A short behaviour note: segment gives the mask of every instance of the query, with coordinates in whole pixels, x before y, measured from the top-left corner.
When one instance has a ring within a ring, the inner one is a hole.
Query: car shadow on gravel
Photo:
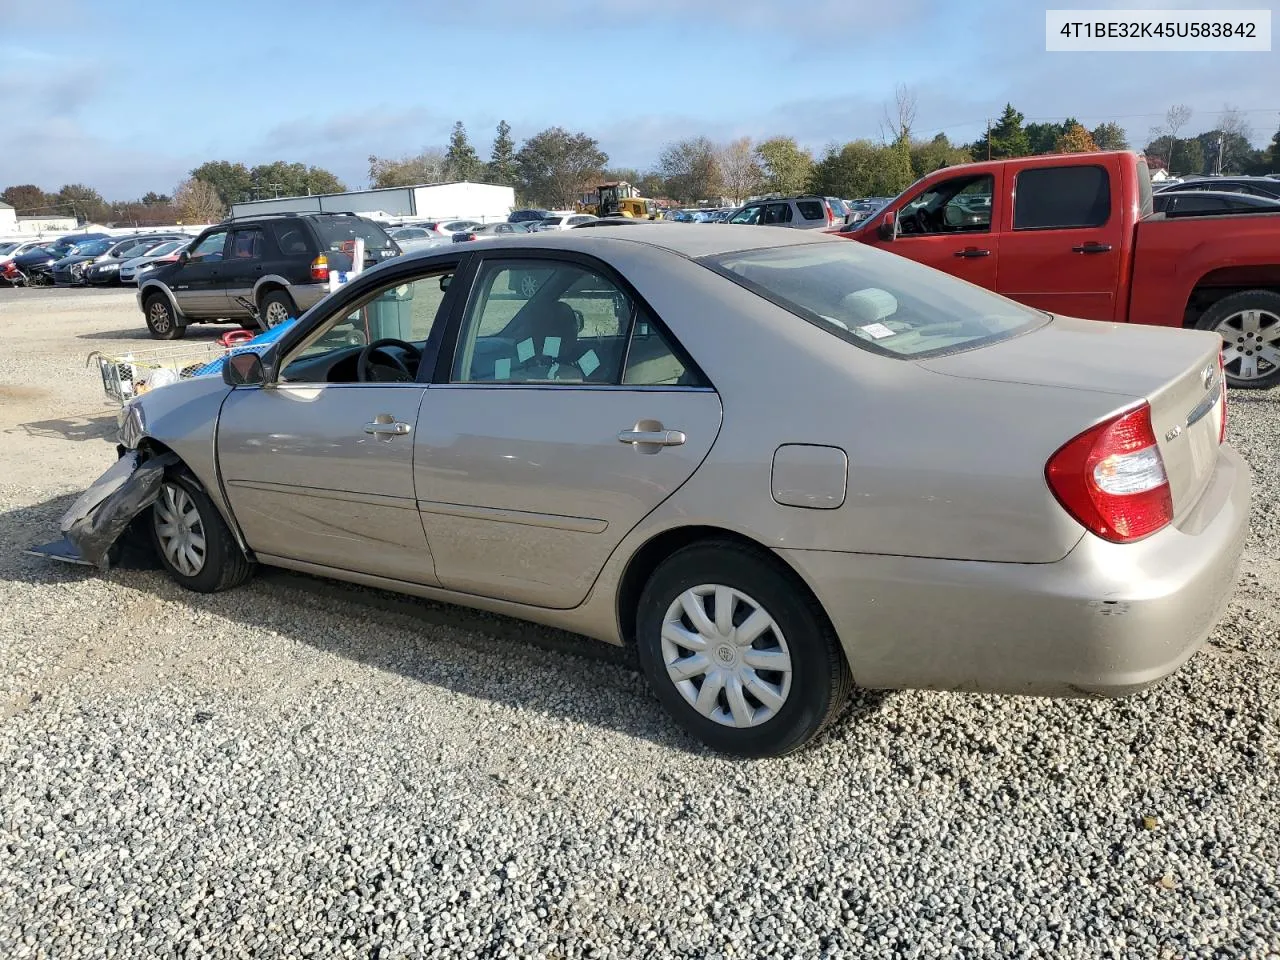
[[[416,682],[445,687],[467,696],[553,714],[575,723],[597,726],[696,755],[712,755],[710,750],[683,733],[666,715],[644,682],[633,648],[614,646],[567,632],[500,615],[269,567],[260,567],[257,576],[240,589],[210,596],[188,592],[173,583],[163,572],[145,534],[134,528],[122,540],[122,552],[109,573],[30,556],[0,558],[0,579],[37,584],[64,583],[103,575],[164,601],[179,602],[255,629],[268,629],[287,638],[376,670],[391,671]],[[69,495],[0,514],[0,540],[16,552],[58,538],[58,520],[76,497]],[[879,711],[889,694],[878,691],[856,691],[842,718],[828,727],[818,741],[840,736],[844,725]],[[266,591],[279,615],[268,623],[246,617],[245,604],[235,597],[247,590]],[[317,632],[312,625],[318,610],[336,605],[336,617],[327,620],[335,629]],[[549,673],[554,676],[555,696],[547,696],[548,684],[533,677]],[[507,676],[494,677],[494,657],[500,658]],[[410,645],[403,643],[405,629],[418,635]]]
[[[201,325],[188,326],[185,338],[174,341],[154,341],[156,347],[168,346],[179,347],[184,343],[213,341],[227,332],[239,328],[237,324]],[[92,341],[151,340],[149,332],[140,315],[138,325],[123,329],[78,334],[77,339]]]
[[[27,436],[80,441],[104,439],[114,434],[117,428],[117,419],[114,413],[92,413],[39,421],[20,423],[15,427],[7,429],[6,433],[24,432]]]

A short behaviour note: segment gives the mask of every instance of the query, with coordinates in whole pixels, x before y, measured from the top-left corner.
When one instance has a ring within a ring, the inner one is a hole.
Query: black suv
[[[402,252],[378,223],[349,213],[285,213],[252,215],[227,220],[203,231],[175,261],[148,273],[138,292],[138,301],[153,339],[173,340],[184,336],[187,325],[200,322],[257,322],[265,329],[304,312],[329,293],[329,271],[351,271],[355,239],[364,240],[364,268],[371,267]],[[257,317],[241,303],[242,299],[255,305]]]

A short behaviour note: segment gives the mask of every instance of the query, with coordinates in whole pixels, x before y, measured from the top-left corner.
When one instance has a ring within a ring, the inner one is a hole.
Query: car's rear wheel
[[[852,681],[839,642],[820,607],[796,576],[762,551],[730,541],[710,541],[683,548],[664,561],[652,575],[641,596],[637,621],[638,655],[655,694],[680,725],[693,736],[717,750],[743,756],[777,756],[804,746],[839,714],[849,696]]]
[[[196,592],[209,593],[229,589],[245,581],[252,573],[254,565],[243,553],[215,506],[194,478],[182,471],[166,474],[158,497],[151,510],[151,537],[159,559],[170,576],[181,585]]]
[[[1199,317],[1197,328],[1216,331],[1224,340],[1223,360],[1229,386],[1240,388],[1265,389],[1280,384],[1280,293],[1264,290],[1251,290],[1230,295],[1216,302]]]
[[[289,295],[282,291],[277,290],[269,292],[263,296],[259,304],[259,315],[261,327],[265,331],[279,325],[292,317],[297,317],[297,309]]]
[[[174,340],[185,336],[186,328],[178,323],[171,305],[163,294],[156,293],[149,296],[144,302],[144,316],[152,338],[163,340]]]

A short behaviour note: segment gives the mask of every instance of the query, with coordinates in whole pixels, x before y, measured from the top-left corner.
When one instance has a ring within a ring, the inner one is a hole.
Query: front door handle
[[[1112,248],[1110,244],[1091,241],[1073,247],[1072,251],[1076,253],[1089,254],[1093,254],[1109,252]]]
[[[973,247],[967,247],[954,253],[954,256],[962,258],[977,258],[989,256],[991,251],[988,249],[981,249]]]
[[[413,427],[409,423],[395,420],[391,414],[378,414],[373,421],[364,425],[364,432],[388,441],[397,436],[409,435]]]

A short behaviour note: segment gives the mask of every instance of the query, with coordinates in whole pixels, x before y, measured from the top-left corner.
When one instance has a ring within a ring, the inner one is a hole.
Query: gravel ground
[[[0,291],[0,846],[0,956],[5,957],[938,957],[1280,957],[1280,394],[1234,394],[1230,433],[1256,472],[1255,526],[1228,617],[1189,665],[1153,691],[1122,702],[1055,701],[912,692],[863,698],[817,747],[780,761],[736,762],[703,752],[666,721],[625,653],[508,620],[282,573],[262,575],[240,591],[209,597],[185,594],[143,563],[102,576],[19,554],[54,531],[61,509],[110,462],[110,417],[85,352],[150,346],[129,293]]]

